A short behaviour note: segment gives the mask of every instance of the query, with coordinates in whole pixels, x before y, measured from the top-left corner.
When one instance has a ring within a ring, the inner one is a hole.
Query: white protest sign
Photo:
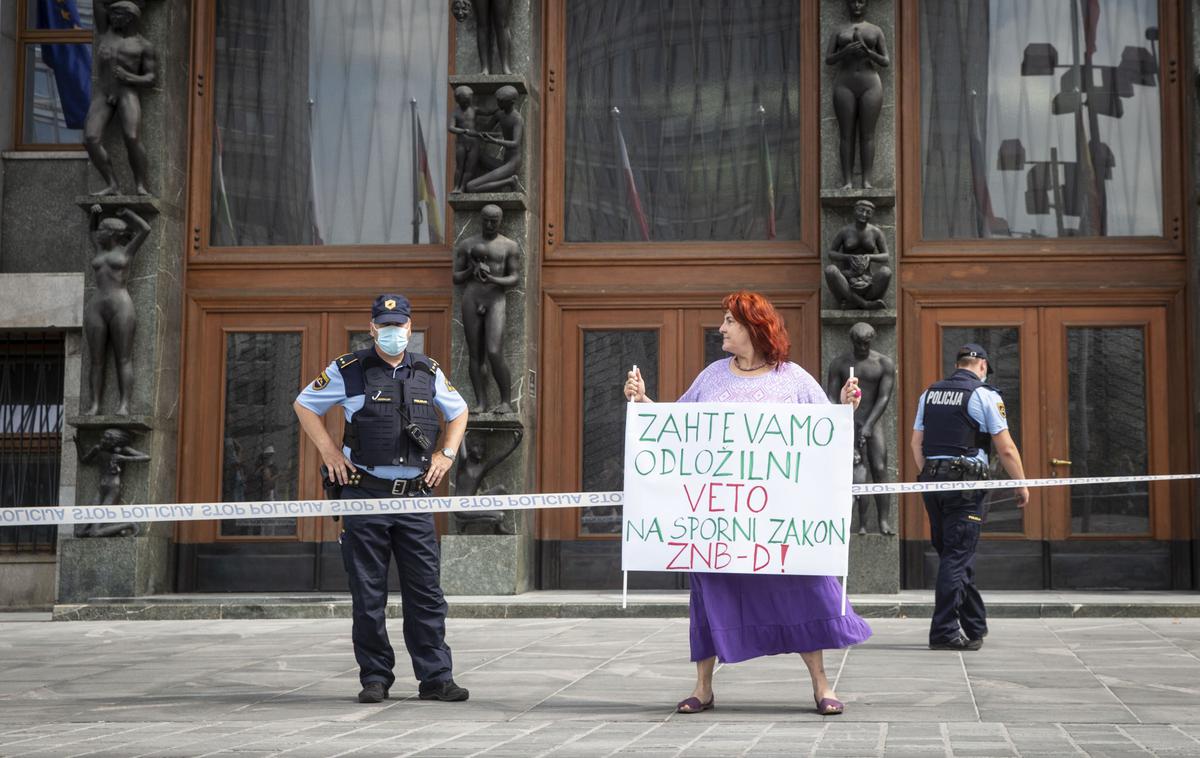
[[[625,453],[622,570],[679,571],[846,576],[851,512],[853,418],[851,406],[824,404],[684,403],[630,404],[627,410]]]

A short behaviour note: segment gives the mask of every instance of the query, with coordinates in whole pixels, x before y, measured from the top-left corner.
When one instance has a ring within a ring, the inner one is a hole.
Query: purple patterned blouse
[[[746,376],[734,374],[731,365],[733,358],[729,357],[714,362],[705,368],[696,378],[689,389],[679,398],[678,402],[698,402],[829,403],[828,399],[819,383],[806,371],[795,363],[785,362],[775,370],[762,375]]]

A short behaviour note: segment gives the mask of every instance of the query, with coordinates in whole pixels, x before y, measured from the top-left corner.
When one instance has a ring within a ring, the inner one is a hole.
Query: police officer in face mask
[[[303,429],[321,453],[328,480],[342,486],[341,499],[425,496],[445,478],[464,435],[468,420],[467,405],[434,360],[406,349],[412,329],[410,304],[402,295],[384,294],[374,300],[370,330],[375,346],[336,358],[298,397],[293,406]],[[419,686],[420,699],[464,702],[470,694],[452,680],[451,651],[444,641],[447,606],[440,586],[438,545],[432,514],[347,515],[339,540],[353,600],[353,642],[363,688],[358,697],[361,703],[378,703],[389,697],[395,659],[385,625],[388,575],[392,554],[398,563],[403,614],[403,636]],[[346,421],[344,440],[339,446],[328,434],[320,417],[336,405],[342,406]],[[439,413],[447,421],[445,434],[439,445]]]
[[[971,342],[958,349],[955,372],[947,379],[932,384],[920,397],[910,447],[920,472],[919,481],[979,480],[988,478],[989,453],[993,445],[1010,478],[1025,479],[1020,455],[1010,434],[1000,393],[983,380],[993,371],[984,348]],[[979,650],[987,633],[985,608],[974,582],[974,560],[983,520],[981,505],[986,492],[960,490],[922,493],[930,523],[932,543],[939,556],[934,612],[928,645],[934,650]],[[1016,490],[1017,506],[1023,508],[1028,500],[1028,488]]]

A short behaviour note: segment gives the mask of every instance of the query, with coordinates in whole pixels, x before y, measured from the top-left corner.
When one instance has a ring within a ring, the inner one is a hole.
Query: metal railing
[[[58,505],[59,499],[60,459],[62,440],[64,381],[64,343],[60,334],[0,333],[0,508],[24,505]],[[17,527],[0,527],[0,553],[53,553],[56,545],[57,526],[21,526]]]

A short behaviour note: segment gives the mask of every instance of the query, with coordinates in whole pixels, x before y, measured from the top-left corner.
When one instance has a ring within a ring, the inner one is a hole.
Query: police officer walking
[[[972,343],[961,346],[956,355],[956,370],[949,378],[932,384],[919,398],[911,445],[912,454],[920,471],[919,482],[988,479],[989,455],[993,445],[1010,478],[1025,479],[1020,455],[1009,431],[1001,394],[983,380],[994,371],[982,346]],[[987,633],[985,606],[974,582],[974,560],[983,520],[981,506],[986,492],[959,490],[922,493],[930,523],[932,544],[939,557],[934,610],[928,645],[933,650],[979,650]],[[1016,490],[1017,506],[1023,509],[1029,498],[1027,487]]]
[[[370,330],[374,346],[336,358],[297,398],[293,406],[303,429],[319,451],[330,480],[341,486],[342,500],[425,496],[445,478],[464,435],[468,419],[467,406],[434,360],[406,349],[412,332],[410,301],[400,295],[385,294],[374,300]],[[403,615],[403,636],[419,686],[420,700],[467,701],[470,692],[453,682],[451,652],[444,639],[447,607],[440,584],[438,544],[432,514],[347,515],[339,541],[353,599],[353,643],[363,689],[357,697],[360,703],[378,703],[387,698],[394,679],[395,656],[386,629],[387,584],[392,554],[398,564]],[[320,417],[339,404],[347,420],[342,445],[335,444]],[[448,421],[445,436],[438,446],[440,424],[435,408]]]

